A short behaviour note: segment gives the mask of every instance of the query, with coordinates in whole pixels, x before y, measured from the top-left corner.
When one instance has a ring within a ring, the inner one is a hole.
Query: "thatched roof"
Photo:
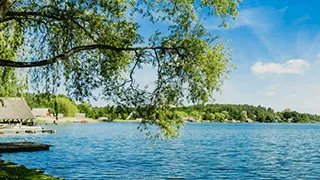
[[[34,117],[29,107],[26,102],[23,98],[0,98],[0,120],[13,120],[20,119],[24,120],[29,119],[34,119]]]

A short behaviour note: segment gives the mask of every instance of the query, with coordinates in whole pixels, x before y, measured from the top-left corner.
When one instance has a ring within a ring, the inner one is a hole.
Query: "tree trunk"
[[[55,97],[54,107],[55,111],[55,117],[56,115],[55,119],[54,124],[58,121],[58,113],[59,109],[58,111],[57,97]]]

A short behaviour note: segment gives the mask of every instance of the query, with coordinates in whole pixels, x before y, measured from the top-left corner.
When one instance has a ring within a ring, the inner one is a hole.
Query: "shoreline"
[[[95,123],[101,123],[103,122],[95,119],[91,119],[87,118],[85,119],[86,121],[85,123],[81,123],[81,120],[77,120],[69,118],[64,118],[66,119],[61,119],[57,121],[56,120],[56,124],[78,124]],[[52,119],[38,118],[33,121],[37,124],[53,124],[54,120]],[[109,122],[124,122],[126,123],[129,122],[141,122],[141,120],[123,120],[117,119]],[[108,122],[104,122],[104,123],[108,123]]]
[[[57,178],[50,175],[44,174],[44,170],[38,169],[31,169],[27,168],[23,165],[19,165],[11,162],[7,162],[1,159],[0,160],[0,179],[29,179],[48,180],[65,180],[62,178]]]
[[[194,122],[186,121],[183,123],[209,123],[228,124],[270,124],[274,123],[281,124],[319,124],[320,122],[230,122],[226,122],[210,121],[204,120],[202,121],[198,121]],[[91,119],[84,123],[79,122],[75,122],[68,120],[61,120],[56,122],[56,124],[79,124],[98,123],[108,123],[112,122],[131,123],[140,123],[143,121],[139,120],[122,120],[118,119],[108,122],[104,122],[96,120]],[[44,124],[55,124],[51,121],[49,121],[41,119],[36,119],[34,122],[41,125]]]

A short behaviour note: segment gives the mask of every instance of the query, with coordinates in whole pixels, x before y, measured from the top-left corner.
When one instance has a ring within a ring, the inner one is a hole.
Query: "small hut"
[[[26,102],[23,98],[0,98],[0,122],[5,123],[18,123],[22,124],[23,123],[27,123],[29,120],[32,124],[35,118]]]
[[[182,118],[184,122],[196,122],[196,119],[193,117],[184,117]]]
[[[97,120],[100,122],[111,122],[112,120],[107,117],[101,117]]]
[[[245,122],[252,123],[253,123],[253,120],[249,118],[245,120]]]

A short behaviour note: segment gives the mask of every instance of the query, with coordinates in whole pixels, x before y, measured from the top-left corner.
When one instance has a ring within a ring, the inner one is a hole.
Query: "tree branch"
[[[84,51],[95,50],[95,49],[106,50],[110,50],[119,52],[122,51],[127,51],[148,50],[172,50],[181,49],[178,47],[171,47],[153,46],[133,47],[124,47],[120,48],[112,46],[101,44],[96,44],[92,45],[88,45],[75,47],[63,53],[58,55],[51,58],[46,59],[38,61],[24,62],[18,62],[10,60],[0,58],[0,67],[7,67],[24,68],[37,67],[44,66],[58,62],[60,60],[64,60],[76,53]]]
[[[26,19],[33,19],[29,17],[37,17],[46,18],[58,21],[70,21],[80,28],[81,29],[95,42],[96,42],[95,38],[91,35],[91,33],[87,31],[87,29],[78,22],[77,21],[74,17],[67,17],[63,14],[46,13],[42,12],[14,12],[8,11],[10,12],[7,12],[4,19],[0,19],[0,23],[13,20],[25,18]]]
[[[37,17],[37,16],[42,17],[50,18],[50,19],[62,21],[60,20],[67,20],[63,18],[58,15],[52,13],[48,13],[34,12],[14,12],[8,11],[5,16],[8,17],[13,17],[13,18],[18,16],[19,17],[23,16],[24,17],[32,16]]]
[[[4,18],[8,10],[14,2],[14,0],[0,0],[0,20]]]

